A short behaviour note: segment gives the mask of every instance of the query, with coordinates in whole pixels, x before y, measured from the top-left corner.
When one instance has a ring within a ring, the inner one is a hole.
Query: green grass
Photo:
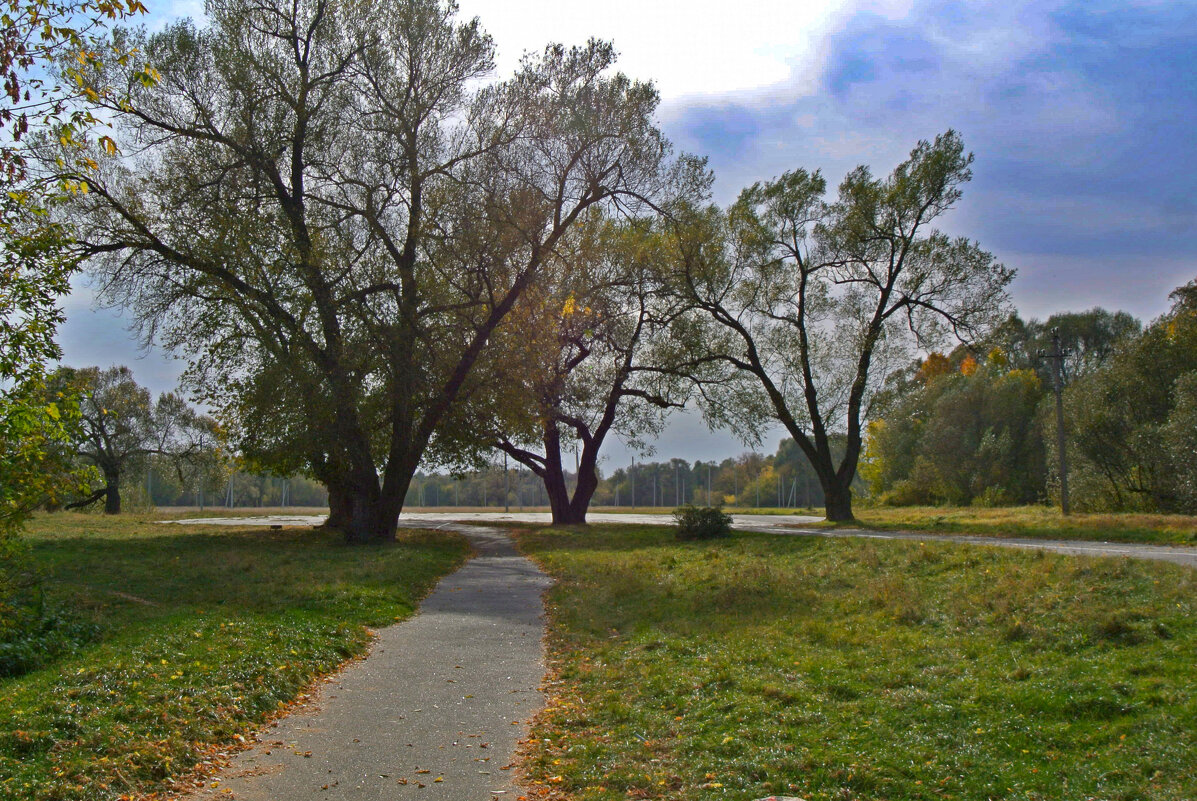
[[[549,595],[551,700],[535,724],[526,759],[540,796],[575,799],[752,799],[777,793],[817,801],[936,799],[1075,799],[1179,801],[1197,799],[1197,572],[1174,565],[931,543],[819,539],[747,534],[708,543],[677,543],[665,527],[593,526],[584,531],[526,530],[520,546],[559,580]]]
[[[887,507],[879,506],[854,509],[858,522],[846,526],[885,530],[898,530],[1046,539],[1114,541],[1159,544],[1197,544],[1197,517],[1191,516],[1136,513],[1074,513],[1064,517],[1058,509],[1041,506],[983,508],[971,507]]]
[[[228,744],[296,699],[312,682],[368,647],[368,626],[380,626],[408,616],[437,579],[465,559],[469,545],[456,535],[423,531],[401,532],[398,545],[347,549],[336,536],[304,529],[264,530],[152,525],[153,516],[111,518],[95,515],[59,514],[39,516],[29,528],[33,559],[46,576],[48,603],[98,625],[99,638],[78,652],[35,672],[0,681],[0,799],[111,799],[169,789],[173,780],[190,772],[218,744]]]

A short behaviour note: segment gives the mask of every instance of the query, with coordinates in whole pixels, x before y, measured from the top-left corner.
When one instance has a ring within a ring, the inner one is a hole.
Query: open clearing
[[[748,533],[709,543],[677,543],[670,527],[626,524],[557,531],[524,525],[520,546],[560,582],[550,593],[550,707],[539,716],[526,754],[533,799],[751,799],[775,793],[822,801],[933,799],[1075,799],[1188,801],[1197,796],[1197,616],[1197,571],[1174,565],[954,544]],[[0,799],[83,800],[167,790],[210,770],[213,754],[288,707],[318,678],[368,647],[368,630],[410,616],[417,600],[468,555],[464,540],[448,532],[404,531],[397,547],[345,549],[335,535],[300,529],[266,530],[250,519],[229,526],[155,525],[145,518],[61,514],[36,518],[30,535],[35,559],[47,575],[48,602],[99,626],[97,639],[35,672],[0,682]]]
[[[528,530],[519,537],[523,549],[559,581],[549,595],[551,706],[537,721],[528,757],[531,774],[546,797],[578,799],[750,799],[775,793],[822,801],[857,799],[1145,799],[1179,801],[1197,798],[1196,572],[1163,563],[1084,558],[953,544],[744,535],[709,543],[676,543],[666,527],[610,526],[581,531]]]

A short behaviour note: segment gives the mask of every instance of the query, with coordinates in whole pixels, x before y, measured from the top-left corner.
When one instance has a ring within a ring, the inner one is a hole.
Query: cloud
[[[118,310],[96,308],[94,301],[94,293],[88,286],[86,280],[80,277],[73,281],[73,290],[63,303],[66,321],[59,329],[58,341],[63,350],[62,364],[74,367],[127,365],[134,373],[136,380],[156,394],[176,390],[179,376],[182,371],[180,363],[156,348],[141,348],[128,327],[128,319]]]
[[[1197,203],[1193,196],[1193,120],[1197,118],[1197,83],[1192,78],[1192,53],[1197,52],[1197,3],[1041,1],[967,3],[921,0],[900,6],[860,5],[842,12],[814,47],[814,67],[796,68],[787,84],[742,92],[718,102],[687,101],[667,104],[665,129],[682,147],[710,154],[720,200],[729,200],[742,186],[798,166],[823,168],[832,181],[858,163],[870,164],[876,173],[886,173],[918,140],[955,127],[977,156],[974,181],[944,227],[975,238],[1022,272],[1015,287],[1037,285],[1042,264],[1052,263],[1052,284],[1075,290],[1054,294],[1066,305],[1070,297],[1120,308],[1134,295],[1131,312],[1150,317],[1167,307],[1165,286],[1154,300],[1120,290],[1118,284],[1136,282],[1145,263],[1168,264],[1168,281],[1197,247]],[[1093,275],[1102,275],[1102,286],[1092,287]]]
[[[460,0],[462,18],[478,16],[484,28],[494,37],[498,50],[498,69],[501,74],[511,73],[524,51],[537,52],[548,43],[580,44],[593,36],[613,41],[621,53],[619,68],[635,78],[654,81],[665,98],[717,95],[778,84],[787,80],[795,64],[808,62],[814,38],[845,5],[844,0],[761,0],[735,4],[720,0],[607,0],[601,3],[545,3],[541,0]]]

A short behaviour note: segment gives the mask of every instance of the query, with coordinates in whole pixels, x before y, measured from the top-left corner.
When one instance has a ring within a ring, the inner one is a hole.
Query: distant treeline
[[[874,497],[887,504],[961,504],[996,505],[1057,501],[1060,489],[1051,354],[1053,330],[1065,352],[1062,390],[1070,495],[1073,506],[1082,510],[1197,512],[1197,281],[1175,290],[1171,310],[1146,327],[1127,314],[1101,310],[1055,315],[1043,322],[1012,319],[983,344],[944,355],[936,352],[892,379],[870,424],[867,450],[860,471]]]
[[[300,475],[286,478],[231,469],[226,465],[223,471],[215,471],[199,480],[180,479],[178,472],[169,463],[147,464],[127,482],[123,493],[130,508],[183,506],[240,508],[251,507],[326,507],[328,502],[327,490],[313,479]]]
[[[823,493],[812,467],[791,439],[783,439],[776,454],[746,453],[719,461],[688,461],[676,458],[666,461],[639,462],[604,471],[594,498],[594,505],[612,507],[674,507],[685,504],[748,507],[818,507],[824,503]],[[417,472],[405,501],[405,506],[543,507],[547,504],[543,482],[528,469],[508,468],[506,478],[502,465],[457,476]],[[565,471],[572,488],[576,473]]]

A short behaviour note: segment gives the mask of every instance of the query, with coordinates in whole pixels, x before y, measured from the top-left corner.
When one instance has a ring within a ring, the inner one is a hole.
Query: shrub
[[[675,510],[674,516],[677,526],[676,536],[680,540],[704,540],[727,536],[730,534],[732,520],[731,516],[723,512],[722,507],[700,507],[688,504]]]

